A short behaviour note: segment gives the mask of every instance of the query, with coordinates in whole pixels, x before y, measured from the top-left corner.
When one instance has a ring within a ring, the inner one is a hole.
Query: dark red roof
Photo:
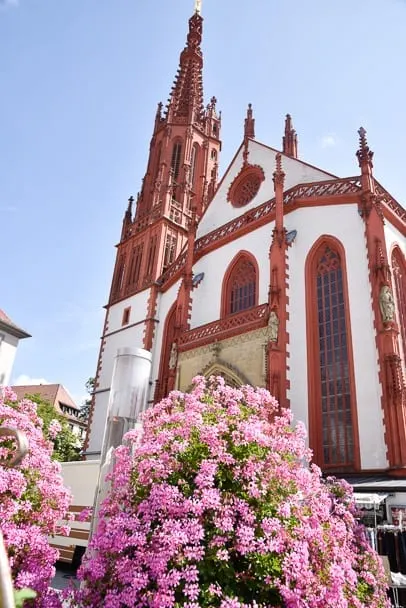
[[[14,323],[3,310],[0,309],[0,329],[2,328],[8,331],[13,335],[19,338],[27,338],[32,336]]]

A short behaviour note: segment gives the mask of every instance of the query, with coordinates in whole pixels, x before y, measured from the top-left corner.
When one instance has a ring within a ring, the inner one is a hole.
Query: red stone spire
[[[283,225],[284,201],[283,195],[285,174],[282,167],[282,156],[279,152],[276,156],[276,168],[273,174],[276,214],[272,240],[269,253],[270,263],[269,318],[268,324],[269,334],[269,340],[267,352],[267,361],[268,375],[267,386],[282,407],[288,407],[287,391],[288,387],[287,366],[287,346],[288,342],[287,325],[287,308],[288,300],[287,296],[286,231]]]
[[[291,115],[287,113],[285,121],[285,131],[283,139],[283,153],[293,158],[298,158],[298,140],[296,132],[293,127]]]
[[[275,195],[275,210],[276,214],[275,221],[275,232],[278,237],[283,237],[283,228],[284,230],[283,221],[283,196],[284,182],[285,174],[282,168],[282,157],[279,152],[276,156],[276,169],[273,174],[273,178]]]
[[[125,214],[110,298],[110,302],[115,302],[150,286],[165,272],[190,240],[191,227],[200,217],[210,201],[217,186],[219,156],[221,148],[220,134],[221,116],[216,109],[216,98],[212,97],[206,108],[203,104],[203,88],[202,79],[203,57],[201,49],[203,20],[200,14],[201,2],[196,0],[195,11],[189,22],[186,45],[180,55],[179,66],[166,110],[159,102],[155,115],[147,168],[133,214],[131,199]]]
[[[189,31],[187,37],[187,43],[180,56],[180,65],[176,76],[168,103],[166,115],[168,121],[179,119],[185,119],[189,122],[200,123],[204,120],[203,87],[202,73],[203,63],[203,57],[200,45],[202,40],[203,19],[199,13],[196,11],[189,21]]]

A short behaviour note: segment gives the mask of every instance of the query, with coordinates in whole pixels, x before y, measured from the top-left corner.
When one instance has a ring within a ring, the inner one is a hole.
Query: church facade
[[[221,120],[214,98],[204,107],[202,77],[203,58],[201,48],[203,20],[198,9],[189,21],[189,31],[167,107],[158,104],[145,177],[133,211],[134,200],[130,198],[125,213],[103,331],[86,450],[88,459],[100,454],[114,360],[118,347],[137,346],[152,351],[151,404],[175,389],[188,390],[195,375],[221,375],[233,386],[245,384],[267,387],[283,407],[291,407],[296,419],[305,422],[316,462],[325,472],[387,472],[406,477],[406,399],[405,376],[406,338],[406,210],[373,178],[373,157],[363,128],[359,129],[356,176],[340,178],[300,160],[298,153],[298,138],[288,114],[280,151],[256,141],[252,106],[248,107],[241,144],[220,182],[218,178]]]

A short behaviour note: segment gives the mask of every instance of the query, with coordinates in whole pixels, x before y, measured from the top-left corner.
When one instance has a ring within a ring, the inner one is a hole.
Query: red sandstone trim
[[[101,341],[97,366],[95,378],[94,389],[95,390],[99,387],[99,383],[102,363],[102,358],[106,343],[105,336],[108,330],[108,322],[109,308],[106,311],[103,329],[103,335]],[[86,436],[83,446],[83,451],[87,450],[89,446],[89,443],[95,405],[95,392],[92,395],[88,421],[88,425],[87,429]]]
[[[393,293],[384,232],[383,221],[378,212],[376,201],[371,204],[369,213],[364,214],[365,232],[372,305],[374,317],[375,339],[378,356],[377,361],[379,369],[379,379],[382,389],[381,403],[385,431],[384,436],[387,449],[387,458],[391,469],[398,470],[403,477],[406,473],[406,435],[405,390],[399,353],[398,332],[396,324],[383,325],[379,304],[379,298],[380,290],[383,285],[389,285]],[[377,254],[378,246],[382,259],[378,265]],[[367,192],[364,196],[369,197],[373,201],[373,194]],[[361,199],[360,204],[364,204]]]
[[[255,330],[266,326],[268,314],[268,304],[263,304],[246,310],[198,327],[188,331],[181,335],[178,343],[180,352],[186,351],[212,343],[216,340],[224,340],[240,334]]]
[[[360,190],[360,177],[356,176],[340,180],[331,180],[323,182],[313,182],[296,186],[286,191],[283,198],[284,215],[298,208],[307,208],[307,199],[311,199],[309,206],[316,206],[336,204],[348,204],[358,202],[358,197]],[[250,210],[219,228],[197,239],[194,251],[194,262],[208,253],[260,227],[269,223],[275,219],[275,198]],[[183,252],[174,263],[164,274],[161,278],[162,282],[162,290],[166,291],[178,279],[186,258],[187,253]],[[297,200],[303,201],[298,204]]]
[[[155,318],[157,306],[158,292],[158,287],[155,283],[151,288],[150,295],[148,301],[148,307],[147,318],[145,322],[143,342],[143,348],[151,352],[153,343],[155,328],[156,320]]]
[[[162,338],[161,347],[161,355],[158,379],[156,383],[154,399],[156,402],[166,396],[170,389],[168,391],[168,385],[170,377],[169,362],[172,343],[175,337],[175,330],[177,306],[177,301],[175,301],[169,310],[166,316]]]

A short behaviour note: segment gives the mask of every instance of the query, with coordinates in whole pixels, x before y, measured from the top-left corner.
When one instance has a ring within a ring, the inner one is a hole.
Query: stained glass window
[[[402,258],[402,254],[397,247],[393,250],[392,257],[392,264],[394,288],[395,293],[398,322],[402,346],[403,352],[403,359],[406,360],[406,274],[404,262]]]
[[[317,262],[316,279],[316,285],[318,324],[318,343],[320,375],[321,421],[321,433],[323,466],[334,468],[351,465],[354,460],[354,434],[352,414],[352,398],[349,371],[349,363],[342,266],[338,253],[329,247],[325,247]]]
[[[227,310],[228,314],[233,314],[255,306],[256,302],[256,270],[254,265],[247,257],[242,257],[234,268],[228,280],[228,287]]]

